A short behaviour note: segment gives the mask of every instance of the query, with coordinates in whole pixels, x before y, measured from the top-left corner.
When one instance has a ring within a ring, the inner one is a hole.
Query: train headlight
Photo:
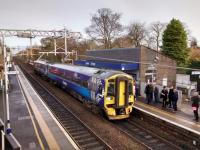
[[[106,100],[112,100],[114,98],[110,97],[107,97]]]

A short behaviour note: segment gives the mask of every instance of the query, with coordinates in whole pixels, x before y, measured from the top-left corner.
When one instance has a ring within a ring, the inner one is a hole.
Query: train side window
[[[129,90],[128,88],[129,95],[133,95],[133,87],[132,83],[128,83],[128,86]]]
[[[99,85],[98,88],[98,93],[102,94],[103,89],[102,85]]]
[[[115,96],[115,88],[113,83],[109,83],[108,86],[107,92],[107,96]]]
[[[83,86],[87,88],[88,88],[88,82],[84,80],[83,79],[82,84]]]

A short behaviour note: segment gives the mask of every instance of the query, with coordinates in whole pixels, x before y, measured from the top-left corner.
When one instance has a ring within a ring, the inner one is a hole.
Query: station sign
[[[192,73],[190,74],[195,75],[200,75],[200,71],[192,71]]]
[[[8,71],[7,75],[8,73],[8,75],[19,74],[19,71]]]
[[[147,70],[156,70],[156,67],[153,65],[149,65],[151,66],[148,66]]]
[[[152,73],[145,73],[145,76],[155,75],[157,73],[150,72]]]

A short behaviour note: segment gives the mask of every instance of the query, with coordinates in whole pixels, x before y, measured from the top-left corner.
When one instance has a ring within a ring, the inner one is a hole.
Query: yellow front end
[[[132,77],[123,75],[115,75],[106,80],[105,94],[104,108],[106,114],[110,120],[124,119],[129,117],[130,113],[132,112],[132,108],[134,103],[134,96],[133,85],[134,85]]]

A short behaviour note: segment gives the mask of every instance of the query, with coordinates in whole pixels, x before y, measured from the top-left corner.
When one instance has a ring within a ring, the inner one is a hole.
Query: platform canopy
[[[139,68],[139,64],[135,63],[126,63],[114,62],[104,61],[88,60],[78,60],[73,63],[76,65],[87,66],[91,67],[102,68],[107,69],[120,70],[124,71],[133,70],[138,70]]]

